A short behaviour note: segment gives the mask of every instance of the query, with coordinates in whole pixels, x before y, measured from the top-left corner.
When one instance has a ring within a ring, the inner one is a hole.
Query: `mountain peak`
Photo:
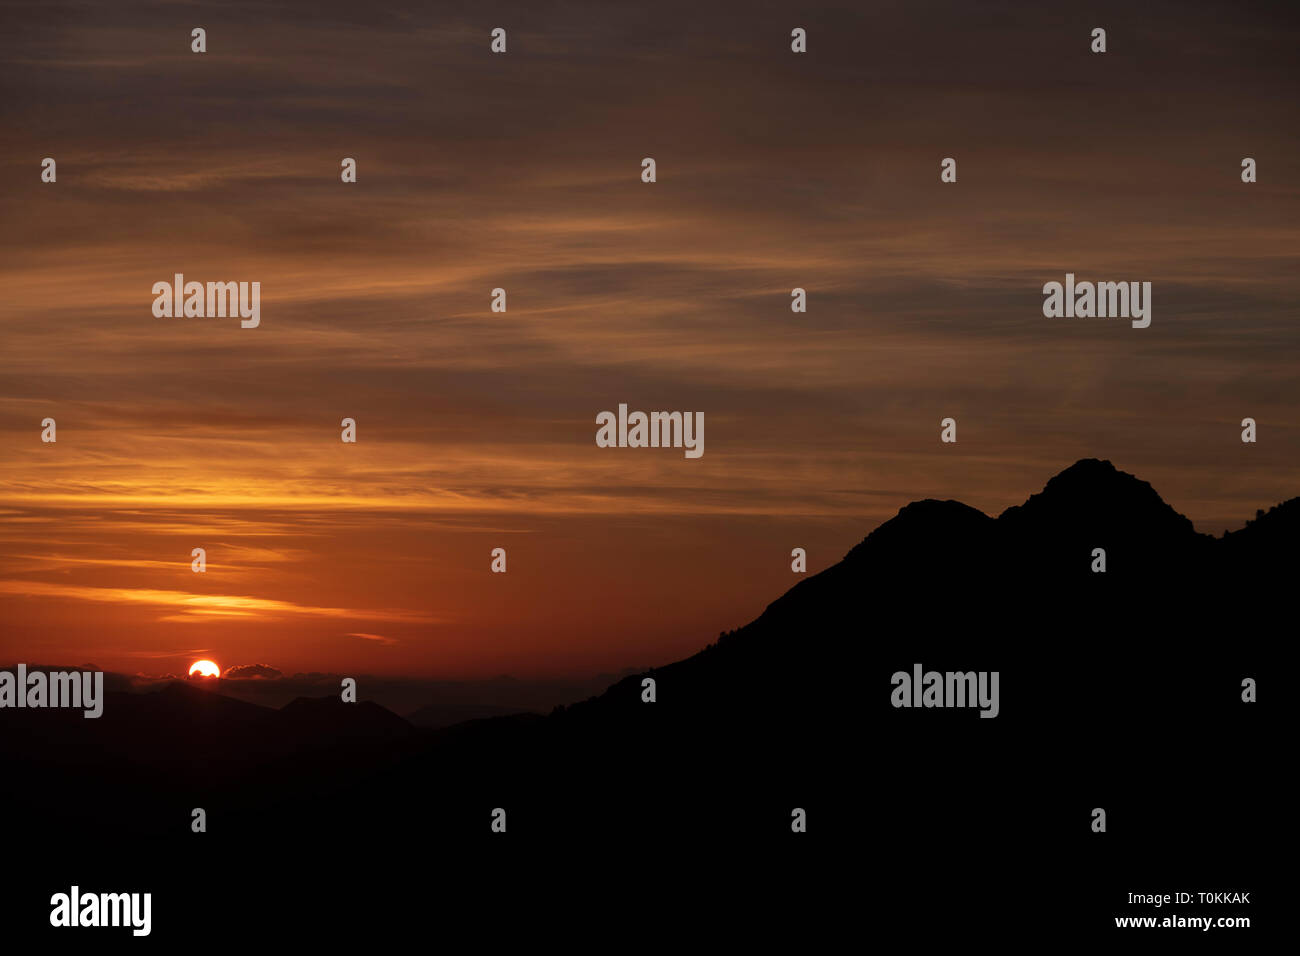
[[[1159,497],[1150,484],[1127,472],[1121,471],[1109,460],[1084,457],[1049,479],[1043,493],[1067,493],[1072,490],[1085,489],[1092,491],[1129,489],[1146,493],[1159,501]]]
[[[1055,533],[1067,528],[1084,529],[1124,529],[1127,535],[1163,538],[1186,537],[1196,535],[1191,521],[1166,503],[1149,483],[1118,469],[1108,460],[1089,458],[1080,460],[1049,479],[1042,492],[1032,495],[1024,504],[1007,508],[999,517],[999,524],[1015,529],[1032,528],[1038,533]]]
[[[1108,497],[1139,496],[1168,508],[1151,485],[1132,474],[1117,469],[1111,461],[1092,458],[1085,458],[1077,461],[1048,480],[1041,495],[1072,497],[1083,495],[1093,498],[1102,495]],[[1029,502],[1040,496],[1034,495]]]

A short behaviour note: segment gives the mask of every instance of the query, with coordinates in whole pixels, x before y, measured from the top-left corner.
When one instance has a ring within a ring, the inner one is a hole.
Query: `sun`
[[[195,662],[188,671],[190,677],[197,676],[206,678],[215,677],[219,677],[221,673],[219,666],[213,661],[204,659]]]

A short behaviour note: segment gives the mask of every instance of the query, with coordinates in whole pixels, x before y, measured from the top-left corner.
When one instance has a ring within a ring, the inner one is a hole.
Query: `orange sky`
[[[1300,490],[1297,371],[1297,119],[1293,21],[1182,6],[1136,18],[1123,4],[1070,16],[939,5],[927,15],[900,6],[809,15],[810,54],[789,54],[789,11],[659,6],[633,20],[595,4],[505,6],[485,22],[468,3],[435,15],[404,3],[372,11],[327,4],[302,17],[216,5],[101,10],[53,3],[9,30],[3,52],[0,302],[0,659],[87,662],[130,672],[181,672],[196,656],[283,668],[456,676],[581,673],[668,662],[750,619],[791,584],[789,549],[803,545],[816,572],[913,498],[958,498],[992,513],[1022,500],[1077,457],[1100,456],[1148,481],[1203,531],[1218,533]],[[1043,319],[1041,285],[1070,271],[1084,278],[1153,282],[1153,326]],[[704,411],[706,453],[595,448],[595,414],[625,401],[633,408]],[[243,330],[236,319],[155,319],[150,286],[178,271],[197,281],[261,281],[262,325]],[[1109,26],[1111,53],[1086,52],[1093,16]],[[488,54],[487,31],[499,21],[511,32],[507,56]],[[938,443],[942,417],[959,420],[958,445]],[[193,25],[208,29],[208,54],[187,52]],[[491,548],[508,548],[509,573],[489,574]],[[958,158],[958,184],[938,182],[942,157]],[[1258,419],[1259,444],[1238,441],[1242,417]],[[1260,182],[1240,183],[1241,157],[1258,159]],[[358,158],[358,183],[339,182],[341,157]],[[789,312],[792,287],[808,289],[808,314]],[[509,312],[489,313],[489,291],[507,288]],[[640,183],[641,157],[657,158],[659,182]],[[339,442],[341,418],[358,420],[358,444]],[[39,182],[43,156],[58,159],[58,183]],[[40,443],[43,417],[58,420],[58,443]],[[189,571],[195,546],[208,549],[207,574]]]

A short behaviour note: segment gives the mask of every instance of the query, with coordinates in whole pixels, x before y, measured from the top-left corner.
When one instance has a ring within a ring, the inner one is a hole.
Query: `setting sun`
[[[206,659],[195,662],[189,670],[189,676],[212,677],[219,677],[221,673],[220,669],[216,663]]]

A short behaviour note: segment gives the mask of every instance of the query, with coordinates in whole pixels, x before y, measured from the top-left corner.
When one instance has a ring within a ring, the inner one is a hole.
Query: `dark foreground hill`
[[[1084,459],[1050,480],[1042,491],[994,519],[956,501],[915,501],[872,532],[836,565],[795,585],[755,620],[683,661],[619,681],[600,696],[539,716],[495,717],[423,734],[377,706],[303,700],[271,712],[180,685],[152,695],[114,695],[100,721],[5,711],[0,756],[19,786],[6,789],[7,819],[46,833],[73,819],[92,832],[183,841],[267,838],[338,846],[493,847],[492,813],[504,809],[509,838],[588,855],[658,853],[666,846],[689,846],[692,858],[740,845],[785,854],[819,846],[818,866],[854,866],[869,858],[895,875],[893,904],[918,913],[911,886],[945,887],[943,907],[964,906],[992,884],[1044,905],[1035,874],[1052,873],[1070,884],[1070,906],[1110,907],[1117,886],[1243,881],[1270,848],[1268,802],[1278,757],[1268,700],[1277,693],[1276,647],[1290,625],[1300,526],[1300,498],[1260,513],[1243,530],[1217,538],[1199,534],[1147,484],[1103,461]],[[997,717],[980,718],[978,708],[893,707],[892,674],[922,670],[998,673]],[[189,834],[190,809],[207,809],[209,834]],[[1260,703],[1241,700],[1246,679],[1259,682]],[[1092,811],[1108,813],[1106,834],[1091,831]],[[794,811],[807,814],[807,834],[792,833]],[[654,680],[655,702],[644,701],[646,679]]]

